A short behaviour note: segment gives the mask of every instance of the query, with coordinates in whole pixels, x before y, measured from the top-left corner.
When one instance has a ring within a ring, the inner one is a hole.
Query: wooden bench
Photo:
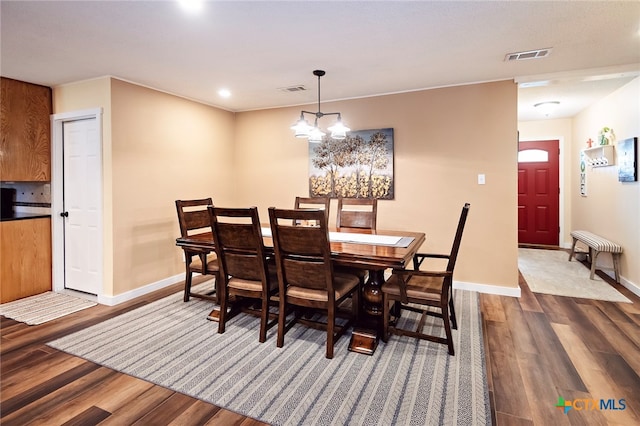
[[[587,231],[572,231],[570,235],[573,239],[573,242],[571,252],[569,256],[569,260],[570,262],[575,253],[575,249],[577,241],[580,241],[589,247],[589,256],[591,264],[591,268],[590,279],[594,279],[594,275],[596,267],[596,262],[598,255],[602,252],[606,252],[611,253],[612,257],[616,281],[620,283],[619,270],[619,259],[622,252],[622,247],[619,245],[599,236]]]

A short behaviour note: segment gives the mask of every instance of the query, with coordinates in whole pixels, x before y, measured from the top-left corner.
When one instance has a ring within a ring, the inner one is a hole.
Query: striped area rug
[[[96,305],[97,303],[64,294],[52,292],[46,292],[41,294],[36,295],[3,304],[0,304],[0,315],[31,325],[38,325]]]
[[[347,351],[348,335],[337,341],[333,360],[325,359],[325,332],[297,325],[286,334],[284,348],[276,348],[276,326],[271,330],[265,343],[258,343],[258,318],[240,314],[229,322],[225,334],[217,335],[217,323],[205,320],[212,307],[210,302],[196,299],[184,304],[179,293],[52,342],[49,346],[274,425],[385,425],[410,424],[433,425],[483,425],[491,423],[477,293],[457,290],[455,306],[459,315],[459,330],[454,332],[456,355],[449,357],[445,346],[406,337],[392,336],[387,345],[381,341],[373,357]]]

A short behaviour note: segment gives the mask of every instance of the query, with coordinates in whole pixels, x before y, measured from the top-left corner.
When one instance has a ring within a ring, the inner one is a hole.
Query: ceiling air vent
[[[305,86],[301,85],[293,85],[295,86],[284,87],[277,89],[284,92],[294,92],[305,91],[307,90]]]
[[[532,59],[538,59],[546,57],[551,53],[552,48],[544,48],[546,49],[541,49],[529,51],[510,53],[505,56],[505,61],[512,61]]]

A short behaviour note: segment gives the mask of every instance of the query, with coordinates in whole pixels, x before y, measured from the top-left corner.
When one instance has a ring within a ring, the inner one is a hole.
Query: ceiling
[[[317,78],[311,73],[315,68],[328,71],[321,81],[322,102],[513,78],[519,85],[519,121],[546,118],[532,105],[550,100],[560,101],[558,110],[547,118],[568,118],[640,75],[640,2],[516,1],[512,2],[358,1],[227,1],[204,2],[199,12],[188,12],[175,1],[0,1],[1,28],[0,69],[2,76],[49,86],[54,86],[108,75],[233,111],[317,103]],[[544,58],[505,62],[506,54],[552,47],[551,53]],[[300,85],[308,90],[291,92],[280,89]],[[217,92],[226,87],[232,95],[223,99]]]

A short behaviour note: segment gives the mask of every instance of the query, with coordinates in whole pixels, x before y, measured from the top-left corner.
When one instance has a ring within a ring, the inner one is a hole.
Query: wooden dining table
[[[389,269],[404,269],[411,261],[425,240],[425,234],[420,232],[397,231],[391,230],[375,230],[343,228],[330,230],[330,243],[333,261],[338,265],[368,270],[368,279],[363,288],[362,295],[361,317],[354,328],[349,347],[350,351],[372,355],[376,348],[381,329],[382,318],[382,296],[381,287],[384,282],[384,270]],[[215,250],[213,239],[211,232],[204,232],[176,239],[176,245],[183,248]],[[273,252],[273,243],[268,225],[263,225],[263,242],[267,252]]]

